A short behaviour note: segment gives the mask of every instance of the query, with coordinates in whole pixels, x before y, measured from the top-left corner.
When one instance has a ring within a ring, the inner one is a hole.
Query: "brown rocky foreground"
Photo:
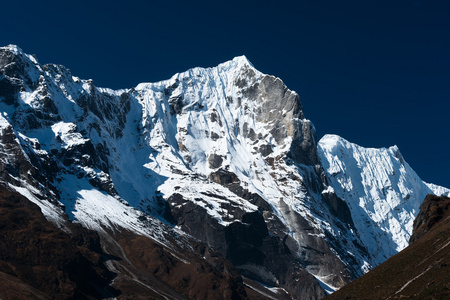
[[[326,298],[327,300],[342,299],[450,299],[450,198],[428,195],[420,207],[420,212],[414,223],[414,230],[408,247],[379,266]]]

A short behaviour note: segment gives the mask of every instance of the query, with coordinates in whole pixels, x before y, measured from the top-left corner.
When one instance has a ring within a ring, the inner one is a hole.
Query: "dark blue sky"
[[[153,82],[169,78],[174,74],[195,66],[210,67],[243,54],[262,72],[280,77],[289,88],[298,92],[302,100],[306,117],[312,120],[316,127],[319,138],[326,133],[338,134],[350,141],[366,147],[386,147],[397,144],[408,162],[425,181],[450,187],[450,138],[449,134],[450,88],[450,1],[381,0],[353,1],[186,1],[84,1],[17,1],[2,2],[0,13],[0,45],[17,44],[27,53],[36,54],[41,63],[58,63],[70,68],[73,74],[85,79],[92,78],[97,86],[116,88],[130,88],[141,82]]]

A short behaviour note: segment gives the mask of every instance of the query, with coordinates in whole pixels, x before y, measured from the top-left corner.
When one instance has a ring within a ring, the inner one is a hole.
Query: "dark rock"
[[[17,105],[16,101],[17,95],[21,88],[21,83],[20,81],[5,77],[5,76],[0,74],[0,99],[1,101],[3,97],[3,102],[8,105]]]
[[[308,221],[290,208],[284,201],[280,200],[280,208],[291,228],[299,237],[301,241],[301,245],[295,242],[290,243],[290,239],[286,239],[286,243],[291,250],[295,253],[300,263],[304,268],[308,268],[315,273],[334,274],[338,274],[333,282],[334,286],[342,286],[351,281],[352,277],[346,266],[344,264],[331,250],[331,248],[326,239],[320,237],[320,233],[316,228],[312,227]]]
[[[217,133],[213,132],[211,132],[210,135],[211,140],[215,141],[219,139],[220,137]]]
[[[172,225],[176,225],[177,221],[172,214],[171,208],[169,204],[163,197],[161,193],[157,192],[155,196],[156,204],[158,208],[157,214],[162,216],[168,223]]]
[[[249,127],[249,125],[246,121],[243,125],[243,130],[242,135],[247,138],[248,138],[252,141],[254,141],[258,138],[257,137],[256,133],[253,128]]]
[[[211,122],[217,122],[218,118],[217,114],[216,112],[212,112],[210,115],[210,118]]]
[[[216,169],[220,167],[222,164],[223,160],[222,156],[215,154],[210,154],[208,158],[209,167],[212,169]]]
[[[263,238],[269,235],[269,233],[265,222],[263,217],[260,212],[254,211],[256,212],[253,212],[247,213],[242,216],[242,222],[251,226],[255,230],[256,234],[262,238]]]
[[[350,210],[346,202],[341,199],[333,192],[329,192],[327,193],[322,193],[322,197],[332,210],[332,211],[343,223],[348,224],[354,229],[354,225]]]
[[[217,220],[213,218],[207,213],[205,209],[183,198],[182,194],[175,193],[167,199],[171,209],[171,213],[177,225],[181,227],[182,230],[189,234],[213,247],[221,253],[226,253],[225,232],[224,234],[223,226],[219,224]]]
[[[179,96],[170,97],[168,101],[169,102],[170,112],[172,115],[175,114],[180,114],[182,111],[183,105],[183,101],[182,103],[183,98],[181,95],[177,95]]]
[[[271,145],[267,145],[268,144],[264,145],[261,145],[259,148],[259,152],[265,157],[272,153],[273,153],[273,151]]]
[[[176,88],[177,89],[180,83],[178,79],[176,79],[174,83],[166,88],[164,90],[164,95],[166,96],[170,96],[173,92]]]
[[[106,93],[102,93],[96,89],[92,82],[88,82],[90,88],[88,93],[83,92],[76,100],[77,103],[84,111],[86,117],[90,112],[97,117],[102,124],[107,120],[114,122],[118,126],[111,126],[106,128],[111,136],[117,138],[123,137],[122,136],[126,121],[126,117],[131,107],[131,97],[122,95],[118,96],[113,96]]]
[[[307,297],[321,298],[325,295],[315,279],[300,264],[289,248],[289,238],[283,234],[283,238],[270,235],[263,215],[258,211],[247,213],[232,211],[234,216],[241,216],[241,221],[236,221],[225,227],[221,225],[202,208],[189,201],[185,200],[181,194],[173,194],[168,200],[175,220],[182,230],[212,246],[223,254],[236,266],[240,273],[254,280],[270,285],[282,286],[299,299]],[[223,170],[218,170],[215,174],[216,178],[220,181],[233,183],[234,174]],[[273,215],[267,217],[272,220],[269,223],[272,228],[277,227],[274,232],[286,231]],[[206,196],[212,197],[215,195],[207,194]],[[249,198],[253,195],[248,193]],[[270,212],[266,209],[265,214]],[[293,278],[293,282],[289,281]]]
[[[252,213],[247,213],[243,215],[242,222],[235,222],[226,227],[225,228],[225,236],[228,247],[227,252],[227,257],[232,263],[236,265],[251,264],[262,265],[265,257],[264,253],[259,249],[263,243],[263,238],[269,234],[263,218],[259,212],[254,212]]]
[[[422,203],[420,207],[420,211],[416,218],[414,222],[413,229],[413,235],[412,233],[409,243],[410,241],[410,245],[419,239],[428,232],[429,232],[431,228],[441,221],[446,214],[449,214],[450,202],[450,198],[443,196],[440,197],[432,194],[428,194]]]
[[[211,173],[208,177],[211,181],[218,183],[222,185],[225,185],[233,183],[239,183],[240,181],[234,173],[227,171],[223,169],[220,169],[216,171]]]
[[[4,272],[20,281],[37,289],[48,296],[55,299],[81,299],[113,297],[118,295],[117,291],[109,287],[109,283],[115,275],[107,270],[103,263],[104,254],[101,248],[98,234],[75,225],[71,226],[71,234],[65,233],[50,224],[44,217],[37,206],[19,194],[0,186],[0,242],[0,272]],[[8,286],[8,290],[20,289],[20,285]]]
[[[233,264],[237,266],[242,265],[247,263],[250,264],[262,265],[264,261],[265,256],[263,252],[257,247],[262,244],[262,240],[258,239],[258,237],[254,235],[255,231],[250,226],[237,222],[235,222],[226,227],[225,231],[225,235],[227,240],[228,247],[227,252],[227,257]]]
[[[273,167],[274,167],[275,159],[272,157],[266,157],[265,160],[267,164]]]
[[[272,208],[270,204],[265,201],[261,196],[255,193],[250,192],[246,189],[245,189],[237,182],[233,182],[230,184],[226,185],[226,186],[231,192],[257,206],[259,211],[262,213],[263,212],[267,211],[272,212]]]
[[[232,192],[238,196],[248,201],[257,206],[260,212],[268,211],[272,213],[272,208],[269,203],[266,202],[262,197],[255,193],[250,192],[246,189],[241,186],[240,181],[237,176],[233,173],[223,169],[220,169],[215,172],[210,173],[209,178],[212,181],[220,184],[228,188]]]
[[[296,131],[293,140],[288,156],[298,163],[309,165],[318,165],[319,161],[316,149],[317,145],[317,141],[316,134],[315,130],[311,122],[307,120],[303,120],[301,127]]]

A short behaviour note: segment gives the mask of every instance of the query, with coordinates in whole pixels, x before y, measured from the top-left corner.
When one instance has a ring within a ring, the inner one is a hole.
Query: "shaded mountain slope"
[[[101,238],[96,232],[85,229],[77,224],[65,223],[67,232],[60,230],[46,220],[38,207],[19,194],[0,186],[0,279],[0,295],[1,299],[23,299],[27,298],[46,299],[101,299],[106,298],[127,299],[167,299],[242,299],[247,299],[242,279],[232,265],[223,256],[201,243],[190,241],[188,248],[176,247],[176,241],[168,247],[155,242],[149,238],[119,229],[109,236],[103,232]]]
[[[103,255],[98,234],[75,225],[70,226],[71,233],[66,233],[57,228],[46,220],[37,206],[18,193],[9,191],[0,185],[0,271],[2,279],[0,293],[0,299],[11,299],[15,296],[20,298],[32,294],[38,298],[79,299],[96,299],[104,297],[117,295],[117,291],[109,287],[109,282],[116,276],[102,264]]]
[[[325,299],[398,299],[402,298],[413,299],[450,299],[450,198],[428,195],[421,206],[421,210],[414,223],[414,232],[411,238],[411,243],[408,247],[379,266],[333,294]]]

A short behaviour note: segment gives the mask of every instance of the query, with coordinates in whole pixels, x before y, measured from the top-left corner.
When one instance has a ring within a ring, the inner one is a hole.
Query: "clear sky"
[[[84,79],[93,79],[97,86],[115,88],[130,88],[141,82],[153,82],[169,78],[174,74],[195,66],[210,67],[244,54],[259,71],[280,77],[288,87],[300,95],[306,116],[315,124],[319,138],[328,133],[337,134],[364,147],[386,147],[397,144],[407,161],[425,181],[450,187],[450,134],[450,1],[417,0],[311,1],[138,1],[134,0],[118,1],[81,0],[77,1],[14,1],[2,2],[0,13],[0,45],[17,44],[27,53],[36,54],[40,63],[58,63],[70,68],[73,74]]]

